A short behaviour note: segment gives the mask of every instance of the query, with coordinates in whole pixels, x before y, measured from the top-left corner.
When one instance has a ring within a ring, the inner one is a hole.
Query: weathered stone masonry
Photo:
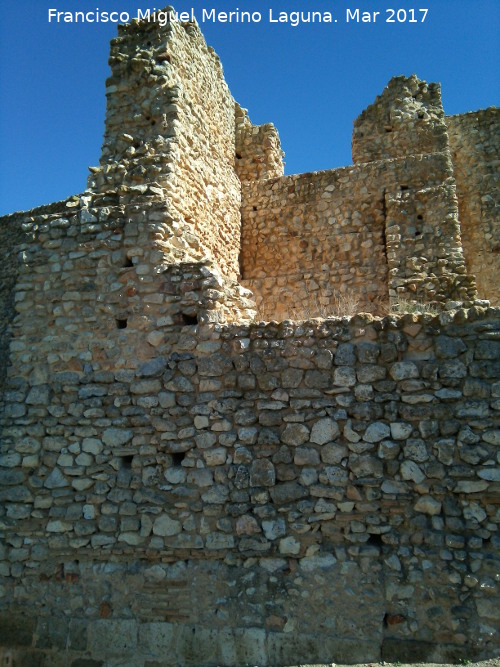
[[[487,295],[493,304],[499,305],[500,282],[498,278],[498,269],[500,262],[500,243],[498,219],[499,164],[498,151],[498,144],[500,140],[500,131],[498,127],[498,109],[492,108],[446,118],[449,139],[457,190],[462,241],[468,270],[476,276],[479,294]]]
[[[481,297],[492,295],[497,268],[487,251],[496,233],[491,200],[498,194],[492,147],[495,110],[451,118],[443,117],[438,87],[398,76],[354,125],[354,167],[284,177],[279,137],[271,124],[255,128],[227,90],[219,62],[194,25],[173,22],[163,30],[151,22],[121,27],[112,45],[106,130],[100,166],[93,168],[87,192],[63,202],[2,218],[0,231],[5,260],[0,264],[2,419],[0,454],[0,657],[17,665],[182,665],[282,665],[307,661],[436,660],[499,656],[500,312],[476,299],[475,271]],[[373,311],[397,294],[445,305],[441,315],[358,316],[300,321],[256,322],[254,296],[278,321],[308,298],[310,309],[331,307],[336,294],[352,290]],[[488,259],[475,261],[476,248]]]
[[[242,186],[242,243],[241,262],[244,285],[253,291],[260,311],[271,317],[286,318],[299,313],[317,315],[333,310],[339,294],[355,295],[360,309],[379,314],[398,298],[441,303],[450,299],[466,302],[476,297],[475,273],[480,276],[479,296],[498,304],[495,287],[487,286],[499,282],[500,266],[496,247],[499,176],[497,155],[499,138],[498,109],[448,118],[443,115],[439,85],[422,82],[415,77],[395,77],[374,103],[355,120],[353,136],[354,166],[311,174],[287,176],[255,170],[237,160]],[[273,141],[275,129],[264,126],[248,148],[252,156],[257,136],[274,148],[275,163],[280,147]],[[458,211],[465,221],[463,248]],[[480,133],[475,127],[473,118],[479,119]],[[466,212],[474,206],[473,218]],[[241,150],[236,150],[245,158],[245,147]]]

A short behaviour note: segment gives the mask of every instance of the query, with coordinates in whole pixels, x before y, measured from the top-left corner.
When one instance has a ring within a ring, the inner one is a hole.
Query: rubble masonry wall
[[[10,663],[98,667],[132,659],[137,667],[255,664],[280,666],[294,662],[450,661],[499,656],[500,314],[497,309],[475,304],[475,281],[465,268],[458,218],[468,166],[457,127],[473,142],[476,120],[449,121],[451,153],[459,156],[454,173],[438,87],[398,76],[355,126],[355,166],[311,174],[284,176],[278,134],[271,125],[254,127],[227,91],[219,62],[193,24],[173,21],[163,29],[153,22],[123,26],[112,44],[106,129],[100,165],[92,168],[87,191],[68,200],[2,218],[1,342],[0,545],[0,659]],[[251,292],[275,319],[285,319],[310,295],[330,312],[338,292],[359,291],[362,310],[401,296],[449,304],[442,314],[375,317],[369,314],[304,321],[258,322]],[[484,228],[490,224],[488,195],[481,194]],[[479,190],[494,182],[478,169]],[[468,249],[483,244],[469,231]],[[460,310],[449,299],[471,306]]]
[[[117,189],[120,193],[142,195],[148,189],[164,201],[169,227],[180,232],[176,242],[180,250],[193,244],[196,259],[209,258],[215,262],[219,272],[233,279],[238,275],[238,260],[240,241],[240,184],[235,172],[235,128],[234,101],[225,82],[220,62],[216,54],[206,44],[198,28],[191,24],[180,24],[174,21],[162,30],[153,22],[133,23],[119,28],[119,36],[112,41],[110,60],[112,75],[107,81],[106,93],[107,97],[106,128],[100,167],[92,168],[89,186],[93,193]],[[174,261],[178,258],[167,256],[166,261]]]
[[[445,118],[446,122],[457,190],[462,242],[469,272],[476,276],[479,298],[489,298],[494,305],[500,304],[500,227],[498,223],[500,180],[500,172],[498,156],[498,145],[500,140],[499,111],[496,107],[484,110]]]
[[[30,654],[56,656],[65,641],[66,661],[114,659],[134,649],[139,664],[155,657],[160,648],[172,651],[167,664],[199,664],[202,645],[205,665],[248,661],[284,665],[293,655],[316,660],[417,656],[432,659],[494,654],[498,632],[498,456],[499,347],[498,310],[477,308],[443,315],[376,319],[368,315],[322,321],[222,325],[211,322],[213,282],[204,265],[193,263],[147,273],[147,261],[122,267],[124,229],[131,247],[147,245],[149,237],[142,225],[102,219],[99,209],[80,208],[70,201],[76,220],[68,221],[68,201],[46,215],[45,224],[24,222],[25,234],[36,233],[37,252],[23,251],[15,293],[0,464],[2,527],[5,539],[0,566],[3,643],[25,661]],[[127,319],[118,308],[123,287],[141,296]]]
[[[425,302],[444,302],[450,299],[465,301],[475,298],[475,284],[467,274],[460,241],[460,231],[451,163],[446,152],[387,160],[322,172],[288,176],[242,184],[242,249],[240,262],[244,285],[254,293],[261,317],[275,319],[310,317],[359,311],[380,313],[388,310],[390,298],[402,297]]]

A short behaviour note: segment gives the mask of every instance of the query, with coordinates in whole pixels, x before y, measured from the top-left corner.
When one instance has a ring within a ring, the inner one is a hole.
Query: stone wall
[[[194,234],[198,240],[198,251],[193,258],[199,258],[201,250],[215,262],[218,270],[233,279],[238,275],[238,260],[240,241],[240,184],[235,172],[235,124],[234,101],[225,82],[219,58],[206,44],[197,26],[172,21],[163,30],[154,22],[141,22],[119,27],[119,36],[112,41],[110,59],[113,75],[108,79],[106,89],[107,101],[106,128],[100,167],[92,168],[89,186],[92,192],[115,191],[141,193],[148,189],[165,202],[165,208],[171,218],[169,226],[183,230],[177,241],[181,249]]]
[[[369,162],[382,159],[402,157],[409,155],[441,152],[447,149],[448,144],[439,84],[428,84],[413,75],[409,77],[399,76],[392,79],[381,94],[356,120],[354,124],[352,146],[353,162]]]
[[[260,318],[275,319],[350,314],[360,310],[381,314],[402,300],[424,303],[442,304],[451,299],[470,305],[477,295],[474,277],[467,269],[462,246],[454,176],[439,86],[425,83],[413,76],[393,78],[381,95],[355,122],[353,137],[353,155],[355,166],[318,173],[282,176],[279,139],[273,126],[252,127],[245,112],[237,107],[237,168],[242,184],[240,273],[244,285],[254,292]]]
[[[345,314],[362,311],[380,313],[388,310],[390,299],[404,298],[424,302],[442,303],[450,299],[469,302],[475,298],[475,283],[466,270],[461,243],[452,167],[449,156],[445,153],[381,161],[333,170],[244,183],[242,189],[242,249],[240,262],[244,285],[253,291],[261,316],[268,319],[280,319]]]
[[[14,297],[14,290],[18,278],[19,266],[23,259],[20,243],[27,237],[22,224],[23,216],[14,215],[3,219],[0,228],[0,246],[3,250],[3,255],[0,264],[0,415],[2,408],[7,368],[9,361],[9,351],[11,331],[10,324],[15,314]],[[46,208],[54,210],[58,206],[53,204]]]
[[[256,126],[251,123],[247,111],[236,104],[235,109],[236,133],[235,145],[236,157],[235,167],[240,181],[245,184],[281,176],[284,174],[283,153],[276,128],[271,124]]]
[[[500,228],[498,222],[498,195],[500,188],[500,172],[498,166],[498,145],[500,140],[499,111],[496,107],[480,111],[445,118],[448,133],[456,183],[461,227],[461,234],[468,271],[476,276],[479,298],[486,298],[496,305],[500,305]]]
[[[2,228],[11,245],[5,262],[10,282],[3,282],[5,315],[2,321],[5,340],[2,350],[4,369],[12,351],[8,344],[12,333],[20,330],[33,338],[33,345],[38,345],[41,326],[47,333],[48,346],[57,338],[56,353],[62,371],[68,360],[67,349],[74,345],[83,356],[77,370],[81,370],[89,345],[97,343],[97,330],[103,338],[115,335],[124,336],[147,355],[172,327],[188,326],[198,322],[252,320],[255,314],[252,295],[237,283],[221,276],[211,261],[188,262],[190,254],[177,241],[183,233],[185,248],[198,248],[199,244],[186,227],[169,227],[170,218],[164,202],[147,192],[140,198],[136,193],[120,196],[112,192],[101,195],[85,195],[25,213],[18,213],[4,218]],[[182,282],[177,276],[180,270],[183,276]]]
[[[173,21],[162,30],[154,21],[122,27],[112,45],[105,138],[99,167],[91,168],[88,191],[62,202],[2,218],[0,228],[5,254],[1,269],[0,375],[2,379],[0,465],[0,657],[1,663],[110,667],[132,658],[134,667],[376,661],[381,660],[452,660],[499,656],[500,311],[477,304],[474,278],[466,271],[460,236],[456,189],[471,230],[478,205],[462,174],[490,151],[489,112],[481,116],[481,149],[464,158],[476,120],[449,121],[453,168],[437,86],[398,76],[355,125],[354,167],[284,177],[280,141],[273,125],[254,126],[226,89],[219,61],[193,24]],[[441,303],[442,314],[375,318],[371,314],[293,322],[284,318],[332,313],[340,296],[358,295],[358,308],[373,310],[399,297]],[[477,176],[484,230],[490,225],[490,161]],[[252,292],[267,315],[282,322],[257,323]],[[467,248],[481,247],[477,237],[466,230]]]
[[[322,174],[326,187],[335,187],[336,195],[310,191],[310,175],[288,177],[278,184],[271,179],[284,178],[281,146],[273,125],[252,126],[246,111],[235,103],[226,85],[218,58],[205,43],[196,25],[171,22],[161,31],[154,22],[122,26],[111,50],[112,77],[107,82],[108,105],[101,167],[93,168],[89,183],[91,193],[117,192],[128,200],[146,194],[164,203],[164,228],[176,237],[166,244],[163,229],[156,235],[156,249],[164,254],[164,262],[213,260],[218,271],[232,279],[242,275],[245,285],[255,292],[261,317],[273,318],[352,311],[352,304],[370,312],[385,312],[389,301],[401,298],[442,303],[448,299],[470,302],[476,296],[473,276],[465,273],[450,163],[444,168],[440,184],[434,177],[420,183],[421,190],[440,186],[439,195],[420,194],[414,203],[411,192],[401,195],[398,188],[412,190],[420,174],[413,174],[415,155],[440,153],[449,157],[448,142],[439,86],[420,81],[415,77],[396,77],[370,107],[356,120],[353,137],[354,162],[398,161],[396,182],[393,178],[394,165],[363,166]],[[422,200],[438,204],[422,223]],[[462,209],[470,199],[464,195]]]
[[[175,42],[171,47],[173,52],[172,61],[179,68],[179,75],[184,87],[182,101],[183,115],[180,119],[181,130],[179,136],[175,194],[171,196],[176,208],[193,227],[196,234],[221,272],[234,279],[238,276],[239,270],[238,260],[240,248],[240,210],[241,188],[235,169],[235,104],[224,79],[222,68],[218,57],[206,44],[197,26],[190,26],[177,29]]]
[[[259,325],[178,324],[159,332],[117,330],[108,312],[96,308],[94,326],[80,333],[81,310],[74,296],[47,301],[61,307],[58,324],[32,326],[30,294],[43,294],[43,289],[28,290],[23,276],[17,291],[1,455],[3,549],[1,559],[2,644],[16,650],[22,665],[28,653],[55,655],[65,648],[66,664],[80,664],[77,659],[112,660],[133,650],[138,666],[171,650],[168,664],[286,664],[293,660],[354,661],[383,659],[451,659],[498,654],[499,609],[498,572],[499,432],[500,312],[478,308],[435,317],[410,315],[380,320],[367,315],[350,319]],[[180,291],[192,282],[194,268],[179,269]]]
[[[385,197],[387,253],[390,280],[389,284],[391,296],[427,303],[443,304],[450,300],[457,300],[463,303],[471,302],[477,295],[474,277],[467,272],[461,241],[454,182],[451,176],[451,164],[444,153],[436,156],[430,156],[422,163],[429,165],[436,161],[443,166],[447,163],[447,175],[440,184],[428,182],[426,186],[419,190],[403,187],[399,191],[388,192]]]
[[[384,184],[376,181],[370,171],[362,172],[354,167],[324,172],[289,176],[253,183],[242,188],[242,240],[241,265],[243,284],[254,292],[261,317],[269,319],[298,319],[331,314],[340,299],[355,301],[360,310],[379,311],[388,301],[386,250],[384,240]]]

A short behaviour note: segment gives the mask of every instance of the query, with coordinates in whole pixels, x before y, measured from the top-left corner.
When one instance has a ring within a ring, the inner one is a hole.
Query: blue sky
[[[272,122],[277,126],[286,155],[286,174],[332,168],[351,163],[350,146],[353,119],[381,92],[391,76],[416,73],[421,79],[441,82],[445,112],[451,115],[500,104],[500,0],[213,0],[184,0],[175,5],[176,11],[192,9],[199,18],[202,9],[260,11],[263,21],[252,24],[199,23],[206,40],[220,55],[228,84],[237,102],[247,108],[254,123]],[[109,70],[107,63],[109,42],[116,34],[116,24],[48,24],[48,8],[72,11],[127,11],[134,17],[139,9],[156,8],[156,4],[135,0],[3,0],[0,28],[0,77],[2,97],[0,116],[0,215],[62,199],[85,190],[88,166],[98,164],[104,126],[105,99],[104,86]],[[293,26],[268,22],[270,7],[276,16],[281,11],[329,11],[338,22]],[[425,23],[386,23],[390,8],[405,9],[407,18],[411,18],[410,10],[428,9]],[[381,12],[375,23],[345,23],[346,8]]]

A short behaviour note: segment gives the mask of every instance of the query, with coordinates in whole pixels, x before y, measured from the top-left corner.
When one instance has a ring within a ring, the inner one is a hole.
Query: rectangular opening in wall
[[[172,453],[172,462],[174,467],[180,467],[185,457],[185,453],[183,452],[179,452],[175,453]]]
[[[134,456],[132,455],[127,455],[120,457],[121,467],[122,468],[127,470],[131,469]]]
[[[181,322],[182,326],[192,326],[198,324],[198,318],[197,314],[191,315],[185,313],[181,313]]]
[[[127,328],[127,319],[125,318],[121,319],[115,319],[117,329],[123,329]]]

